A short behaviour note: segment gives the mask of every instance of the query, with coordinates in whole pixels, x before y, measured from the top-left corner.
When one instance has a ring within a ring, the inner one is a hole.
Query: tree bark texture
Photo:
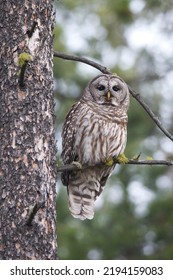
[[[56,151],[54,127],[53,73],[52,68],[53,51],[52,46],[52,32],[54,21],[53,9],[51,0],[17,0],[0,0],[0,64],[0,259],[56,259],[56,235],[55,231],[56,227],[55,188],[56,175],[55,168],[55,155]],[[25,61],[28,54],[30,55],[29,61]],[[20,60],[21,54],[24,54],[25,58]]]

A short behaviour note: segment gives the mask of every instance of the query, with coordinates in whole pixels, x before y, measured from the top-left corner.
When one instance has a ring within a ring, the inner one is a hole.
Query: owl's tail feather
[[[93,219],[94,215],[94,203],[96,196],[96,191],[89,188],[80,186],[78,187],[70,186],[68,187],[69,203],[69,209],[73,217],[76,218],[83,220],[86,219]]]

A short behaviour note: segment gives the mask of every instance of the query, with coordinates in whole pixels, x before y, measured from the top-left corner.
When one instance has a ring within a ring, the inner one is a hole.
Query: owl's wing
[[[66,117],[65,122],[63,126],[62,135],[62,150],[61,157],[64,165],[65,164],[69,164],[76,160],[77,160],[78,156],[76,152],[75,151],[74,146],[77,128],[76,125],[76,123],[80,109],[80,101],[74,104],[69,112]],[[62,183],[66,186],[68,185],[69,175],[71,171],[64,171],[63,173],[62,171],[61,177]]]

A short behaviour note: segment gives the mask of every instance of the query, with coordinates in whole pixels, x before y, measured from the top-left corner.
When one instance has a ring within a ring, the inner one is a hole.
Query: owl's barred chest
[[[93,115],[89,115],[91,116],[87,116],[79,118],[76,124],[77,128],[75,143],[74,147],[75,151],[78,155],[79,161],[84,164],[93,164],[103,162],[107,159],[111,157],[116,157],[124,151],[126,143],[127,132],[126,131],[126,125],[117,121],[110,121],[104,117],[99,118]]]

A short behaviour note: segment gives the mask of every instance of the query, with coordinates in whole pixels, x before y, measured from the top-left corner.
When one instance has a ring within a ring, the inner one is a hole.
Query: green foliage
[[[173,259],[173,244],[171,239],[173,234],[172,195],[170,188],[172,180],[172,169],[168,167],[118,165],[98,203],[94,219],[90,221],[79,221],[70,216],[66,191],[58,179],[57,213],[58,219],[57,230],[58,234],[59,254],[59,259]],[[170,14],[172,7],[169,0],[163,1],[155,0],[145,1],[123,0],[115,1],[111,0],[81,1],[64,0],[63,2],[57,1],[57,24],[54,31],[55,36],[54,43],[55,50],[82,55],[98,61],[106,66],[123,78],[130,86],[140,93],[156,114],[167,121],[167,128],[173,131],[173,126],[171,120],[172,116],[171,99],[166,104],[167,92],[171,91],[169,85],[166,81],[171,81],[166,77],[172,77],[170,72],[172,57],[166,50],[162,52],[160,37],[159,42],[152,47],[148,44],[135,48],[130,42],[130,32],[141,27],[145,23],[147,31],[144,36],[149,35],[151,31],[150,27],[153,23],[153,17],[157,23],[157,27],[162,37],[168,34],[167,41],[171,31],[169,27],[172,21]],[[140,159],[145,159],[148,155],[154,159],[173,158],[171,148],[165,143],[165,138],[138,103],[132,97],[129,112],[128,135],[128,141],[125,153],[129,159],[141,153]],[[71,105],[79,98],[89,79],[98,74],[98,71],[80,63],[54,58],[55,89],[57,124],[57,135],[60,134],[62,123]],[[142,197],[146,199],[144,210],[142,210]],[[160,27],[159,22],[160,18],[164,19]],[[136,38],[137,45],[141,39]],[[152,39],[150,34],[148,40]],[[58,141],[62,140],[58,136]],[[166,178],[165,183],[162,178]]]

